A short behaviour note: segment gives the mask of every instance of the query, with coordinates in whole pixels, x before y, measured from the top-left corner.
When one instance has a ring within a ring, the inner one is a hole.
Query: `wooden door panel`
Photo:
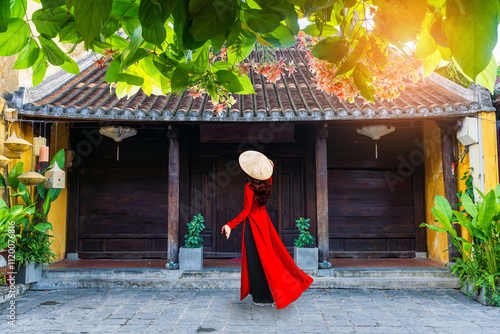
[[[214,241],[213,237],[215,224],[214,217],[214,189],[213,178],[214,158],[193,157],[191,163],[191,170],[189,180],[189,191],[188,216],[182,221],[180,221],[180,227],[179,242],[180,246],[184,245],[187,232],[187,225],[192,219],[194,215],[201,214],[205,220],[205,229],[200,235],[203,239],[203,243],[204,251],[208,252],[213,251],[214,245]]]
[[[132,167],[114,168],[110,172],[109,168],[87,167],[81,168],[80,183],[80,206],[78,224],[78,250],[80,258],[166,258],[167,223],[166,219],[168,211],[167,196],[168,191],[166,183],[168,173],[162,168],[138,168]]]
[[[294,242],[298,237],[299,233],[295,221],[301,217],[307,218],[305,212],[304,188],[303,175],[303,161],[302,157],[289,157],[281,159],[281,166],[280,170],[281,174],[279,179],[281,182],[281,204],[282,208],[281,217],[281,237],[284,244],[290,251],[293,250]]]
[[[236,254],[241,252],[243,229],[244,222],[242,222],[235,228],[231,231],[231,235],[229,239],[220,233],[222,226],[237,216],[243,210],[244,204],[244,188],[247,181],[247,176],[239,167],[235,168],[237,166],[239,154],[236,152],[228,152],[217,157],[216,164],[216,215],[217,227],[215,235],[217,253],[228,253],[228,256],[232,257]],[[229,255],[231,252],[233,256]]]
[[[408,178],[397,187],[391,189],[386,179],[386,171],[334,169],[329,171],[328,179],[329,195],[329,226],[330,250],[335,257],[404,257],[413,256],[416,250],[415,243],[416,234],[415,223],[415,205],[413,183],[412,177]]]
[[[241,252],[241,247],[243,228],[243,222],[232,230],[229,241],[220,232],[222,226],[237,216],[243,210],[244,202],[244,188],[248,178],[238,165],[239,152],[212,150],[212,157],[191,157],[191,165],[189,193],[191,215],[204,212],[206,229],[202,235],[204,239],[204,249],[206,257],[237,257]],[[299,236],[295,224],[295,220],[305,215],[303,160],[302,156],[281,158],[270,152],[263,152],[274,161],[276,166],[273,176],[272,193],[266,205],[269,216],[276,230],[289,250],[293,249],[294,240]],[[181,223],[180,234],[182,241],[187,230],[185,223]]]

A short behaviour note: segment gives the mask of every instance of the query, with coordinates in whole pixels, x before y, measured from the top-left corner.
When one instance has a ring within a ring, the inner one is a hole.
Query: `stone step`
[[[360,278],[377,277],[381,278],[385,277],[389,278],[420,277],[424,278],[427,277],[438,277],[445,278],[450,277],[450,271],[446,268],[428,268],[414,267],[397,268],[391,267],[393,268],[336,268],[317,270],[317,277],[329,277]]]
[[[227,268],[207,269],[200,271],[190,271],[168,270],[157,268],[110,268],[105,269],[50,269],[43,272],[43,280],[33,284],[30,289],[41,290],[85,288],[107,288],[180,289],[235,289],[239,288],[241,271],[239,269]],[[306,272],[315,279],[310,288],[348,288],[387,289],[430,288],[460,288],[458,277],[450,276],[448,270],[439,268],[337,268],[335,269],[317,270]]]
[[[453,289],[461,288],[460,280],[456,277],[435,277],[431,278],[423,277],[418,277],[376,278],[372,277],[366,278],[342,278],[320,277],[314,277],[315,280],[311,286],[311,288],[319,288],[326,289],[330,288],[345,289],[425,289],[430,288]]]
[[[221,279],[232,278],[239,278],[241,270],[237,268],[221,268],[213,269],[209,268],[199,271],[190,271],[168,270],[160,268],[113,268],[83,269],[77,268],[75,269],[51,269],[43,271],[43,277],[47,278],[86,279],[165,279],[192,278],[217,278]],[[336,268],[332,269],[328,269],[305,271],[310,275],[318,277],[345,278],[408,278],[413,277],[430,278],[437,277],[446,278],[450,276],[449,271],[445,268]]]
[[[192,271],[168,270],[160,268],[111,268],[83,269],[77,268],[75,269],[51,269],[43,271],[42,276],[49,279],[130,279],[168,279],[191,278],[217,278],[219,279],[234,278],[240,279],[240,269],[216,269],[212,270]]]
[[[85,288],[100,288],[104,289],[123,288],[146,289],[237,289],[240,287],[240,278],[228,278],[224,279],[214,278],[192,278],[170,279],[56,279],[51,279],[45,278],[31,285],[31,290],[51,290]],[[310,288],[367,289],[410,289],[433,288],[442,288],[453,289],[460,288],[460,283],[458,279],[454,277],[444,278],[420,278],[343,278],[321,277],[313,277],[314,281]]]

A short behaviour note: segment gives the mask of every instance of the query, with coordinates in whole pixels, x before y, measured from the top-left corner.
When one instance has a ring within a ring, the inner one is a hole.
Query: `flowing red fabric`
[[[247,218],[254,237],[259,256],[275,302],[277,309],[284,308],[297,299],[312,283],[313,279],[296,266],[292,258],[284,246],[275,229],[264,206],[260,207],[254,198],[254,193],[247,182],[245,187],[244,198],[244,209],[239,215],[227,224],[232,229]],[[250,292],[245,244],[245,229],[248,227],[245,221],[243,233],[241,284],[240,295],[242,301]]]

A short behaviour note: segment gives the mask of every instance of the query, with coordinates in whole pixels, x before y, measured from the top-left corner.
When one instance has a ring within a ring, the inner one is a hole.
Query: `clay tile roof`
[[[20,114],[26,117],[38,117],[64,119],[120,120],[127,121],[273,121],[281,120],[296,121],[385,119],[459,116],[494,110],[488,93],[480,86],[474,90],[462,88],[435,74],[416,84],[409,82],[400,97],[390,102],[376,100],[374,104],[363,104],[363,99],[357,97],[353,103],[346,102],[317,90],[311,72],[307,66],[304,52],[294,47],[280,50],[281,55],[295,63],[297,71],[289,77],[285,75],[275,83],[267,83],[263,76],[250,72],[250,78],[254,85],[256,94],[248,95],[233,95],[237,102],[230,108],[216,115],[207,95],[195,100],[188,92],[160,96],[154,95],[148,96],[141,90],[129,98],[118,99],[110,88],[110,84],[103,81],[106,69],[93,65],[61,86],[36,101],[28,101],[23,91],[16,92],[14,99]]]

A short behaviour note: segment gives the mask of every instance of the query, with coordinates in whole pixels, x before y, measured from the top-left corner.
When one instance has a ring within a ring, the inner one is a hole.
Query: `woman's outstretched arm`
[[[228,232],[225,228],[226,226],[230,228],[228,229],[233,229],[235,227],[249,215],[251,209],[253,198],[254,193],[251,189],[248,183],[245,187],[244,198],[244,207],[241,213],[235,218],[222,227],[222,233],[226,232],[227,239],[228,237],[229,239],[230,230]]]

